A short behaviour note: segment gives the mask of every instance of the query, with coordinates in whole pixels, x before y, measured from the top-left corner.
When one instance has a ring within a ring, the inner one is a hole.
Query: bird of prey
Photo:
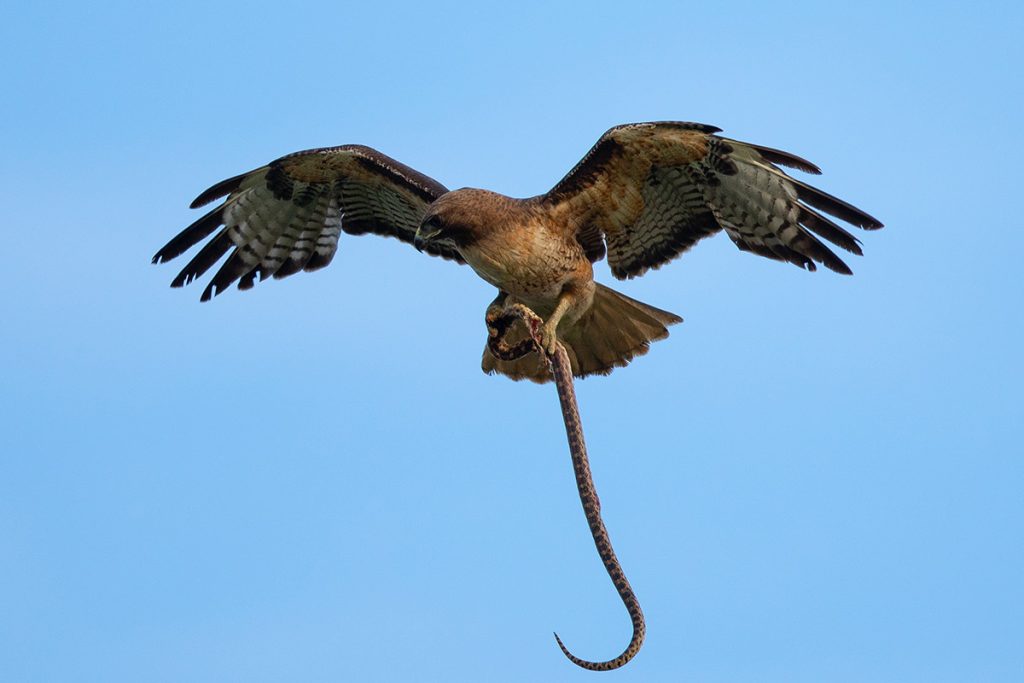
[[[194,209],[226,196],[222,203],[177,235],[153,257],[154,264],[173,259],[216,232],[172,282],[178,288],[202,275],[231,251],[200,297],[204,302],[237,281],[240,290],[250,289],[256,281],[319,269],[332,262],[341,236],[371,233],[395,237],[426,253],[468,265],[499,292],[488,310],[488,319],[512,304],[521,303],[542,316],[544,348],[553,351],[558,340],[566,347],[574,376],[605,374],[646,352],[650,343],[668,336],[667,328],[682,318],[635,300],[595,282],[592,264],[606,256],[614,277],[632,279],[673,260],[704,238],[723,230],[739,249],[815,271],[817,262],[838,273],[851,274],[849,267],[818,238],[860,255],[859,240],[823,213],[864,229],[879,229],[883,224],[861,210],[786,173],[781,166],[819,175],[817,166],[788,152],[721,137],[714,126],[679,121],[622,124],[607,131],[576,166],[547,193],[523,200],[480,189],[466,188],[450,191],[435,180],[371,148],[354,144],[296,152],[212,186],[191,203]],[[482,368],[487,372],[542,382],[551,379],[548,365],[536,350],[516,360],[500,360],[485,346]],[[509,330],[510,341],[527,336],[526,328]]]

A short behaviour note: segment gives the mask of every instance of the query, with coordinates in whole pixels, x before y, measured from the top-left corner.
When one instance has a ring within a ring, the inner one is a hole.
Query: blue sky
[[[649,633],[644,650],[617,678],[642,681],[1019,681],[1024,679],[1024,501],[1020,180],[1024,10],[1017,3],[845,4],[680,3],[552,5],[184,3],[14,4],[0,18],[3,231],[0,447],[0,679],[11,681],[585,680],[553,644],[553,629],[583,658],[610,658],[627,642],[629,624],[593,549],[577,499],[554,390],[481,374],[482,315],[494,292],[467,269],[426,257],[393,240],[345,237],[332,267],[199,304],[200,287],[168,289],[177,268],[149,264],[153,252],[195,217],[187,202],[212,183],[298,149],[356,142],[372,145],[452,187],[479,186],[521,197],[547,191],[611,124],[676,118],[720,125],[731,136],[805,155],[826,171],[815,183],[881,218],[886,229],[862,236],[866,257],[850,259],[855,277],[813,273],[741,253],[723,236],[703,242],[677,263],[617,288],[687,319],[634,366],[577,385],[595,474],[615,546],[646,611]]]

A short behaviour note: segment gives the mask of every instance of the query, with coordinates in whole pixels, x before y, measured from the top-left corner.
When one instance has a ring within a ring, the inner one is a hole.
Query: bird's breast
[[[460,250],[467,262],[481,278],[502,290],[525,300],[551,301],[556,299],[567,282],[581,276],[592,278],[592,270],[580,246],[574,239],[570,242],[552,231],[536,226],[525,226],[491,234]]]

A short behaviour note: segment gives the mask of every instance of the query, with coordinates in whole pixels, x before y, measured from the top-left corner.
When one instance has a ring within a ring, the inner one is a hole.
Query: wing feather
[[[303,270],[310,271],[327,266],[335,256],[341,231],[355,235],[367,233],[394,237],[411,244],[421,218],[429,204],[448,190],[433,179],[369,147],[350,145],[292,153],[256,170],[217,183],[199,195],[192,204],[193,209],[226,196],[225,201],[174,237],[153,258],[154,264],[173,259],[199,243],[224,226],[183,269],[172,283],[180,287],[201,276],[234,247],[205,289],[200,300],[209,300],[237,281],[240,289],[248,289],[268,277],[281,278]],[[464,262],[454,245],[441,239],[430,246],[429,253],[459,262]]]
[[[238,189],[241,184],[250,174],[240,174],[220,182],[207,189],[191,202],[190,208],[195,209],[205,205],[215,200],[228,195]]]
[[[842,200],[796,179],[786,176],[797,189],[797,195],[799,199],[812,206],[863,229],[870,230],[880,229],[883,225],[880,221],[861,210]]]
[[[799,219],[801,225],[834,244],[856,255],[863,255],[859,240],[846,230],[824,216],[806,206],[802,206]]]
[[[228,233],[228,229],[224,228],[213,239],[204,246],[182,270],[172,282],[171,287],[180,287],[185,286],[204,273],[225,255],[234,245]]]
[[[773,148],[747,143],[739,143],[757,151],[762,158],[774,164],[797,169],[815,175],[820,175],[822,172],[818,166],[809,161],[791,153]]]
[[[224,223],[223,216],[224,206],[218,206],[201,217],[171,240],[153,257],[151,262],[155,264],[170,260],[180,255],[211,234]]]

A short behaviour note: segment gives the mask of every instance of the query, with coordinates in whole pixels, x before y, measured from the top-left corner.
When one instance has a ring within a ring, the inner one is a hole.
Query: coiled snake
[[[624,651],[611,660],[596,662],[581,659],[570,653],[556,633],[555,638],[558,645],[569,660],[584,669],[602,671],[617,669],[631,660],[641,648],[645,635],[645,623],[640,605],[618,561],[600,513],[600,502],[591,475],[575,393],[570,362],[564,347],[557,342],[554,355],[545,353],[540,334],[543,322],[533,311],[521,304],[512,304],[497,315],[488,315],[486,321],[489,333],[488,344],[492,353],[501,360],[515,360],[536,349],[549,363],[556,386],[562,411],[579,495],[589,527],[599,555],[632,621],[633,631],[631,639]],[[522,319],[532,336],[510,347],[504,340],[504,336],[517,318]]]

